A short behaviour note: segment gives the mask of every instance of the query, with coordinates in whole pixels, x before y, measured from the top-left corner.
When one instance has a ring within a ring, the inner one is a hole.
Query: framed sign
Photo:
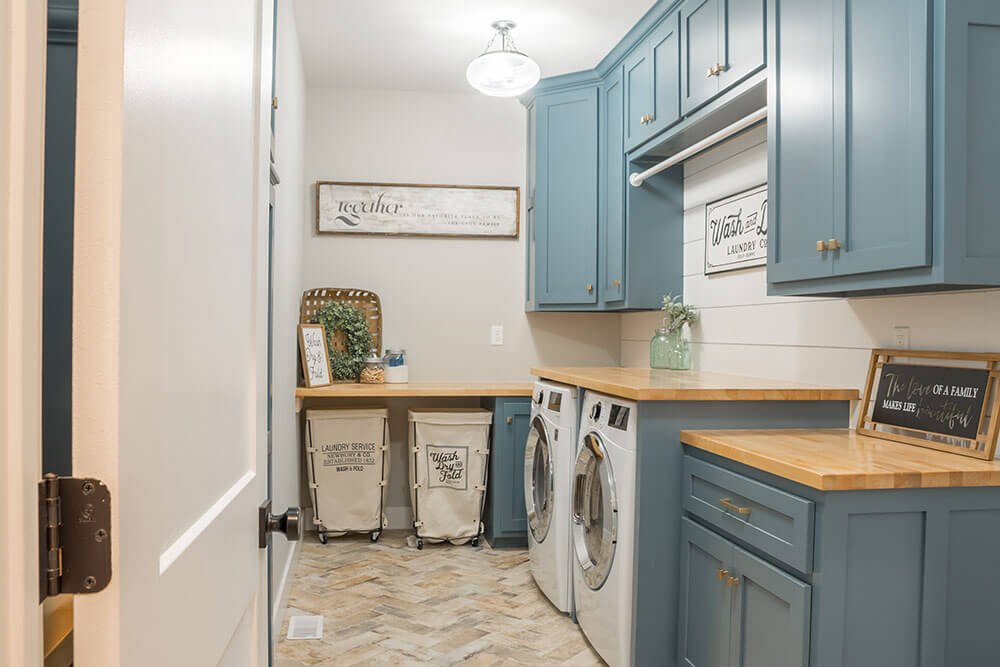
[[[765,265],[767,260],[767,184],[754,188],[706,205],[705,224],[705,275]]]
[[[330,385],[332,381],[324,327],[320,324],[298,324],[300,351],[304,377],[307,388]]]
[[[997,389],[999,355],[898,350],[873,350],[857,431],[880,437],[984,459],[994,459],[1000,426],[1000,393]],[[938,364],[924,363],[927,359],[939,360]],[[972,362],[960,366],[953,362]]]
[[[516,187],[364,183],[319,181],[316,185],[316,227],[318,233],[377,235],[517,238],[519,233],[520,188]]]

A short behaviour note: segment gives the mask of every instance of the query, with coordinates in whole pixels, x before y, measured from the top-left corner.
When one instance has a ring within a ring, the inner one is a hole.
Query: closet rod
[[[764,120],[767,116],[767,108],[765,107],[754,112],[685,149],[671,156],[642,172],[634,173],[629,176],[629,183],[635,187],[641,186],[646,179],[668,168],[684,161],[698,153],[760,121]]]

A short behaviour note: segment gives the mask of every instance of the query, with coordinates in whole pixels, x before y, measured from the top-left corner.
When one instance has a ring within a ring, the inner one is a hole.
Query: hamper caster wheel
[[[320,542],[320,543],[325,545],[328,543],[328,539],[325,533],[321,532],[319,533],[318,534],[318,538]]]
[[[371,533],[370,538],[373,543],[377,542],[380,536],[380,532],[376,530],[376,532]]]
[[[476,547],[478,546],[479,542],[479,538],[477,537],[473,537],[470,541],[471,546]]]
[[[418,537],[417,540],[417,548],[418,550],[422,550],[424,545],[423,540],[423,539]]]

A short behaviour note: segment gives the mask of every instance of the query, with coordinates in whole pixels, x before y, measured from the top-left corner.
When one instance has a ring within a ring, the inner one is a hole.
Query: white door
[[[262,0],[80,0],[75,224],[73,389],[74,475],[101,477],[112,492],[113,580],[103,593],[77,597],[75,608],[75,664],[79,667],[214,665],[264,665],[267,661],[266,555],[257,545],[257,507],[266,496],[267,232],[272,13]]]
[[[41,473],[41,255],[45,37],[45,4],[34,0],[0,0],[0,512],[0,666],[39,667],[42,663],[42,607],[38,604],[37,505],[37,482]]]

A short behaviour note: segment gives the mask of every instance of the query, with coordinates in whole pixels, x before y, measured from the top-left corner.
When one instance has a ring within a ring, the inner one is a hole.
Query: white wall
[[[910,326],[911,348],[977,351],[996,350],[1000,318],[1000,290],[924,295],[842,299],[838,298],[767,297],[765,267],[709,276],[704,276],[704,205],[767,181],[766,128],[760,127],[693,159],[685,164],[684,300],[700,308],[701,322],[690,332],[694,367],[699,369],[822,384],[860,388],[864,382],[870,350],[874,347],[893,347],[895,326]],[[662,321],[659,312],[622,315],[621,356],[623,365],[648,367],[648,345],[654,329]]]
[[[304,287],[359,287],[378,292],[383,306],[384,346],[406,348],[411,380],[527,380],[532,364],[618,365],[619,319],[617,315],[593,314],[525,313],[525,110],[516,100],[490,98],[480,95],[344,89],[309,89],[307,98],[305,176],[309,205],[302,227],[305,240],[303,272]],[[522,188],[521,234],[518,240],[426,238],[359,237],[315,234],[314,187],[317,180],[479,185],[515,185]],[[387,505],[392,527],[408,526],[409,504],[405,450],[406,402],[391,401],[393,468]],[[488,340],[492,324],[504,325],[504,346],[491,346]],[[420,405],[469,404],[437,401]]]
[[[273,257],[273,336],[272,499],[275,513],[300,504],[300,464],[299,421],[294,409],[294,395],[299,364],[297,334],[298,311],[302,290],[302,265],[303,239],[301,228],[307,218],[306,187],[303,178],[305,135],[305,77],[293,10],[290,3],[278,3],[276,82],[279,105],[276,115],[276,166],[281,181],[277,189]],[[273,541],[272,578],[274,589],[272,616],[283,608],[282,601],[293,555],[293,544],[277,536]]]

